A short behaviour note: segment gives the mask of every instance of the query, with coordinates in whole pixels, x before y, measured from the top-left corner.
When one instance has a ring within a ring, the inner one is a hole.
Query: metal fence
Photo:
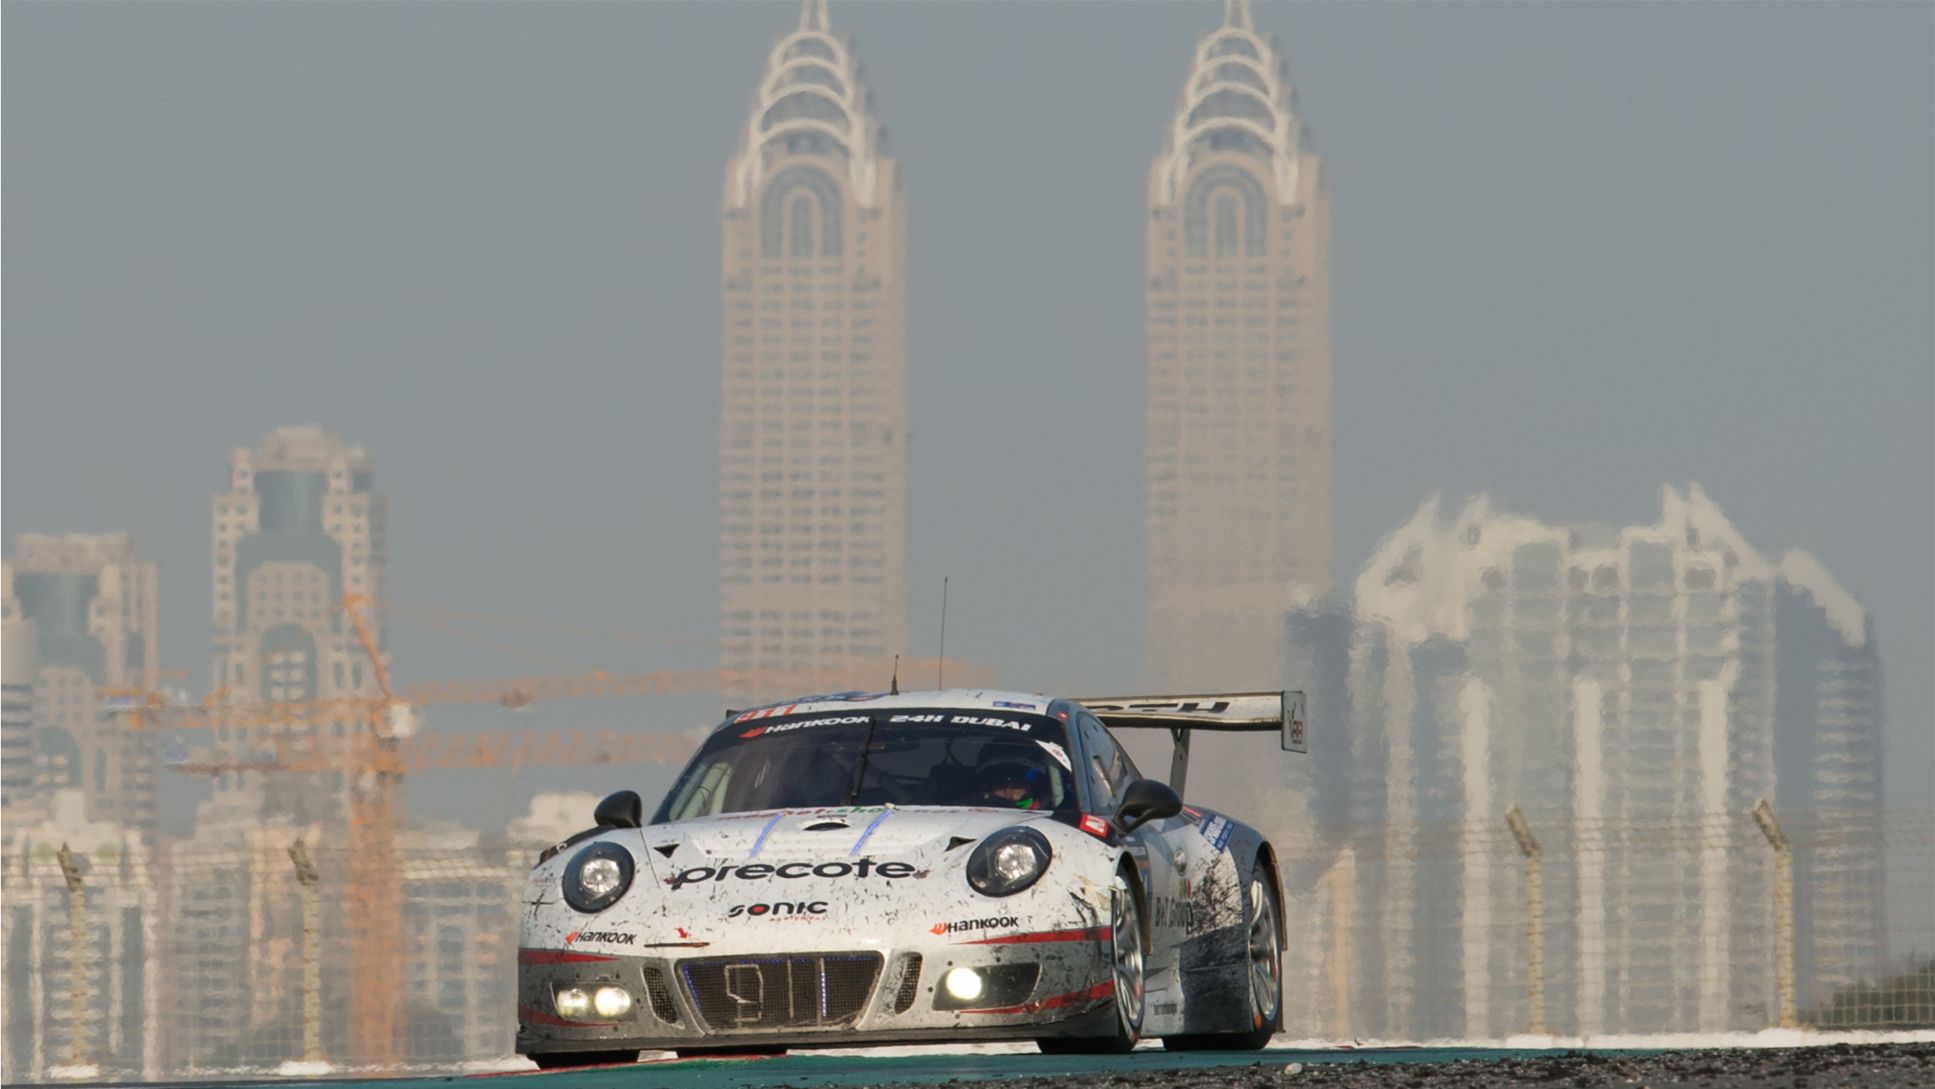
[[[1789,1024],[1852,1029],[1935,1025],[1935,831],[1935,811],[1705,815],[1697,819],[1543,823],[1522,814],[1481,825],[1348,826],[1314,833],[1282,853],[1290,940],[1285,954],[1286,1032],[1307,1038],[1495,1039],[1528,1032],[1567,1035],[1738,1030]],[[4,1076],[9,1082],[78,1074],[138,1080],[271,1071],[291,1062],[367,1067],[349,1044],[355,1002],[345,848],[317,831],[268,828],[224,842],[76,844],[14,842],[4,867]],[[520,890],[537,846],[413,835],[399,850],[403,921],[396,1067],[442,1068],[501,1059],[511,1052]]]
[[[1761,808],[1686,817],[1582,821],[1540,820],[1511,809],[1489,822],[1335,827],[1317,832],[1291,852],[1286,867],[1294,926],[1285,969],[1305,998],[1290,1009],[1292,1033],[1315,1038],[1496,1039],[1527,1033],[1578,1037],[1750,1031],[1768,1027],[1891,1028],[1935,1025],[1935,811],[1773,811]]]

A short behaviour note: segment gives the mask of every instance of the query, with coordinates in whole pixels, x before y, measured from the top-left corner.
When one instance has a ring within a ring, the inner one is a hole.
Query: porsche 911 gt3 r
[[[619,791],[598,806],[597,826],[546,852],[526,884],[519,956],[517,1050],[545,1067],[631,1060],[643,1048],[695,1053],[896,1042],[1033,1039],[1046,1051],[1128,1050],[1140,1037],[1161,1037],[1166,1047],[1261,1047],[1281,1023],[1281,895],[1274,852],[1255,830],[1227,815],[1183,804],[1175,788],[1142,776],[1110,729],[1168,728],[1176,745],[1170,781],[1182,785],[1192,730],[1280,730],[1284,749],[1303,751],[1301,693],[1074,701],[1009,692],[959,691],[820,695],[729,715],[701,746],[648,822],[635,792]]]

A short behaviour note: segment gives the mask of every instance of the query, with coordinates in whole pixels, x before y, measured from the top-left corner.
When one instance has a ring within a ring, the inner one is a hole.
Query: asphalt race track
[[[379,1085],[386,1089],[493,1089],[627,1089],[918,1089],[951,1083],[1000,1082],[999,1089],[1238,1089],[1447,1089],[1454,1086],[1594,1087],[1642,1086],[1654,1089],[1728,1089],[1765,1086],[1804,1089],[1935,1087],[1935,1042],[1712,1050],[1559,1052],[1488,1048],[1270,1050],[1261,1052],[1175,1054],[1146,1050],[1125,1056],[1059,1057],[1015,1053],[801,1054],[765,1059],[653,1060],[630,1065],[551,1073],[521,1072],[368,1081],[284,1079],[203,1083],[235,1089],[241,1085]]]

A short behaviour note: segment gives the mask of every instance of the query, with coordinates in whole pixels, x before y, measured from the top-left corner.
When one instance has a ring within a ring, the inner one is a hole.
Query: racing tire
[[[1249,1023],[1228,1032],[1164,1037],[1163,1044],[1165,1051],[1226,1050],[1261,1050],[1281,1028],[1282,1019],[1282,983],[1280,929],[1281,905],[1275,873],[1260,855],[1253,865],[1245,898],[1246,923],[1246,975]]]
[[[1111,888],[1111,976],[1115,1030],[1111,1034],[1091,1037],[1059,1037],[1038,1039],[1037,1045],[1042,1054],[1059,1055],[1098,1054],[1123,1054],[1132,1051],[1139,1039],[1145,1011],[1145,1000],[1142,913],[1140,896],[1125,872],[1118,871]]]
[[[636,1063],[640,1053],[636,1050],[616,1050],[612,1051],[592,1051],[549,1053],[534,1053],[526,1056],[541,1070],[558,1070],[585,1067],[618,1065]]]

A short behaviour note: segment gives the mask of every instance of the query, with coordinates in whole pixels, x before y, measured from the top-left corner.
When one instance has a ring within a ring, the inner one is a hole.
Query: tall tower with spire
[[[1247,0],[1227,0],[1222,26],[1200,37],[1181,99],[1149,177],[1145,487],[1146,590],[1145,673],[1156,686],[1263,688],[1278,684],[1280,634],[1288,607],[1329,590],[1332,542],[1332,356],[1329,329],[1329,207],[1320,161],[1313,151],[1276,41],[1255,31]]]
[[[853,668],[878,666],[883,686],[894,654],[906,650],[905,528],[906,456],[904,293],[904,195],[850,39],[832,35],[824,0],[804,0],[799,27],[775,42],[737,153],[727,167],[724,189],[723,406],[720,455],[722,664],[751,678],[734,700],[786,695],[769,678],[781,671],[807,670],[830,681]]]

